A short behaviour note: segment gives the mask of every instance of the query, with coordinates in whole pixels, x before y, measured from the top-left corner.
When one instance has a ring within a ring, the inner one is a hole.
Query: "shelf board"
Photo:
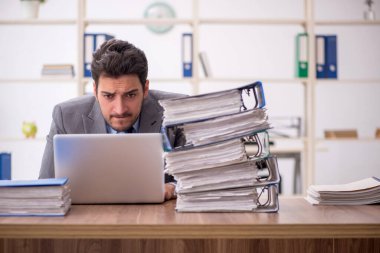
[[[20,84],[21,83],[43,83],[60,82],[75,82],[79,79],[73,78],[29,78],[31,79],[26,78],[24,79],[0,79],[0,85],[3,84],[16,83]]]
[[[294,141],[301,142],[306,142],[307,140],[307,138],[303,137],[292,137],[288,138],[284,137],[271,137],[271,132],[269,132],[269,140],[272,141],[289,141],[296,142]],[[270,119],[269,120],[270,122]]]
[[[367,25],[380,25],[380,20],[366,21],[368,20],[321,20],[319,21],[315,21],[315,25],[332,26],[342,26],[340,25],[348,26]]]
[[[73,25],[77,23],[76,19],[10,19],[8,20],[0,20],[0,24],[3,25]]]
[[[361,137],[359,138],[333,138],[335,139],[318,138],[316,139],[318,143],[331,142],[342,142],[340,141],[347,142],[380,142],[380,138],[368,137]]]
[[[26,143],[35,142],[45,142],[46,140],[47,139],[43,137],[29,138],[29,139],[22,137],[0,137],[0,141],[3,142],[28,142]]]
[[[380,84],[380,79],[316,79],[316,83],[319,84],[337,83],[341,83],[354,84],[361,83],[376,84]]]
[[[86,18],[84,20],[85,24],[90,25],[95,25],[93,24],[102,25],[112,24],[117,25],[117,24],[124,25],[126,24],[133,25],[162,24],[185,24],[192,25],[196,23],[205,24],[219,24],[242,25],[246,24],[249,25],[256,24],[279,25],[305,25],[307,21],[300,19],[239,19],[213,18],[206,19],[202,18],[197,20],[183,18],[183,19],[174,18],[164,19],[102,19],[96,19]]]
[[[117,25],[135,25],[162,24],[185,24],[192,25],[193,23],[192,19],[178,19],[174,18],[158,19],[97,19],[85,18],[84,21],[86,25],[110,25],[108,24]]]
[[[277,147],[272,147],[271,145],[270,149],[270,153],[273,154],[286,154],[293,153],[291,154],[297,153],[295,154],[304,152],[304,149],[302,147],[298,148],[293,148]]]
[[[257,19],[247,18],[235,19],[229,18],[231,19],[221,18],[202,18],[198,21],[202,24],[215,24],[242,25],[256,25],[254,24],[261,25],[305,25],[306,21],[302,19]]]
[[[260,81],[264,83],[293,83],[298,82],[305,83],[309,80],[306,78],[291,78],[287,79],[287,78],[282,79],[272,78],[259,78],[255,77],[251,78],[215,78],[209,77],[211,78],[200,78],[199,81],[204,82],[230,82],[247,83],[251,83],[256,81]]]

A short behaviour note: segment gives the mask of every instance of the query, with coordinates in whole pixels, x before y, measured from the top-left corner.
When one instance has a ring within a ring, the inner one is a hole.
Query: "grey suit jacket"
[[[39,178],[54,178],[54,161],[53,138],[56,134],[88,134],[107,133],[106,128],[106,124],[101,112],[99,104],[94,96],[82,96],[56,105],[53,111],[52,118],[53,118],[44,153],[41,166]],[[140,123],[138,132],[143,133],[156,133],[160,132],[162,123],[163,109],[159,104],[158,100],[185,96],[181,94],[169,93],[160,91],[150,90],[148,96],[144,99],[142,109],[140,115]],[[180,132],[176,132],[169,136],[169,141],[174,145],[181,144],[184,140],[184,139]],[[166,182],[174,180],[166,175],[165,180]]]

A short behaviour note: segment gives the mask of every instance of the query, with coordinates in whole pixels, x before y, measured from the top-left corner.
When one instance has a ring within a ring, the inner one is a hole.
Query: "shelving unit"
[[[304,0],[304,18],[280,18],[276,19],[264,18],[200,18],[200,0],[192,0],[193,11],[190,18],[160,19],[126,18],[91,18],[87,16],[87,0],[77,0],[77,13],[75,19],[50,19],[24,20],[20,19],[0,20],[0,25],[39,25],[46,26],[71,25],[75,27],[77,38],[76,46],[77,50],[76,77],[72,79],[55,79],[54,82],[74,82],[77,87],[77,96],[83,95],[85,91],[85,86],[91,79],[83,77],[83,35],[89,25],[118,25],[123,26],[157,24],[189,25],[193,34],[193,78],[151,78],[152,82],[175,83],[187,82],[191,84],[193,94],[200,93],[200,83],[248,83],[254,80],[260,80],[265,84],[281,85],[286,82],[303,86],[304,92],[304,137],[290,139],[300,143],[302,147],[285,149],[275,147],[273,151],[279,153],[298,151],[302,154],[302,192],[306,191],[307,186],[314,182],[316,152],[319,144],[329,140],[321,139],[316,136],[316,86],[340,83],[352,84],[357,83],[380,84],[380,79],[346,79],[330,80],[316,79],[315,74],[315,43],[313,39],[308,39],[308,46],[309,78],[264,78],[257,76],[240,78],[202,77],[199,71],[198,54],[200,50],[200,30],[203,25],[258,26],[262,25],[279,27],[288,26],[299,26],[308,34],[310,38],[314,38],[316,28],[320,26],[380,26],[380,21],[344,20],[315,20],[315,0]],[[52,79],[4,79],[0,79],[0,85],[7,83],[44,83],[52,82]],[[378,142],[379,140],[364,138],[358,138],[359,142]]]

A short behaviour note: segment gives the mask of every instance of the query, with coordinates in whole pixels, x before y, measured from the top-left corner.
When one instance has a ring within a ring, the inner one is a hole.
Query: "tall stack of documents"
[[[64,216],[71,207],[70,189],[67,178],[54,178],[50,179],[26,180],[0,180],[0,216]]]
[[[259,81],[239,88],[194,96],[159,101],[164,109],[163,134],[166,143],[165,164],[166,172],[174,176],[177,181],[177,201],[176,210],[182,212],[235,212],[243,211],[260,212],[278,212],[278,184],[280,180],[276,157],[270,155],[269,148],[269,138],[266,130],[270,128],[265,103],[263,88]],[[168,137],[179,133],[183,134],[183,143],[169,143]],[[248,145],[255,148],[248,152],[246,148]]]

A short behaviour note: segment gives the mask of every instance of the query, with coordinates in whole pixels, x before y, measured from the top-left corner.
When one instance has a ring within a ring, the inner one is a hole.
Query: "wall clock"
[[[144,17],[150,19],[158,19],[175,18],[175,12],[173,8],[169,5],[165,3],[161,2],[155,2],[147,7],[144,13]],[[150,30],[155,33],[165,33],[171,30],[173,26],[172,24],[150,24],[146,27]]]

